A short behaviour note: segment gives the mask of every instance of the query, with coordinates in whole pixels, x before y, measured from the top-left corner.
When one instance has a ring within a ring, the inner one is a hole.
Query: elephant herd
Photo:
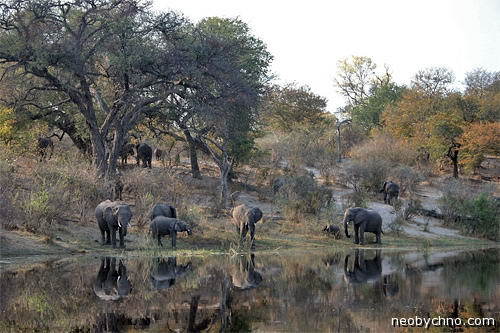
[[[353,252],[345,254],[343,265],[343,271],[344,281],[349,285],[356,285],[368,283],[381,282],[383,295],[387,297],[395,296],[399,290],[398,280],[391,274],[383,275],[381,250],[375,250],[375,256],[367,254],[370,250],[356,249]],[[115,301],[123,298],[130,294],[133,287],[122,259],[118,259],[114,257],[102,257],[99,269],[93,285],[93,290],[95,295],[103,301]],[[194,271],[192,261],[182,264],[178,263],[177,257],[158,257],[150,260],[149,269],[149,281],[151,289],[159,291],[170,288],[175,285],[176,281]],[[263,283],[264,277],[255,264],[255,253],[245,255],[239,255],[231,258],[229,267],[224,273],[229,279],[232,290],[244,291],[256,288]],[[342,269],[339,253],[332,258],[327,258],[323,260],[327,267],[338,265]]]
[[[130,294],[132,290],[132,284],[127,274],[127,270],[123,260],[120,259],[117,266],[117,258],[113,257],[102,257],[99,269],[93,285],[94,294],[102,300],[107,301],[115,301],[123,298]],[[158,257],[152,259],[149,271],[149,277],[151,288],[159,291],[167,289],[173,286],[178,279],[193,271],[193,266],[191,262],[184,264],[179,264],[176,257]],[[257,287],[263,280],[261,273],[256,270],[255,263],[254,254],[247,256],[239,256],[232,261],[233,263],[227,272],[230,278],[231,286],[236,290],[248,290]]]
[[[101,234],[101,245],[112,245],[115,249],[117,244],[116,234],[118,231],[119,239],[119,244],[121,248],[125,248],[125,237],[133,215],[129,205],[120,201],[115,201],[107,200],[100,203],[95,210],[95,215]],[[152,238],[156,240],[159,246],[164,247],[161,238],[165,236],[170,236],[172,248],[176,248],[176,237],[178,232],[185,232],[189,235],[192,235],[192,230],[188,223],[178,219],[176,209],[169,205],[162,203],[157,203],[151,210],[149,217],[150,219],[149,232]],[[258,208],[242,204],[235,207],[232,211],[232,221],[236,228],[241,242],[245,241],[247,232],[250,231],[251,247],[255,247],[254,241],[255,235],[255,225],[263,216],[262,211]]]

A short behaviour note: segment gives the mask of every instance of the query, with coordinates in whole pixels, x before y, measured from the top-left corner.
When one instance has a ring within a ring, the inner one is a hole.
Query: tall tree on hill
[[[174,14],[154,16],[148,10],[148,5],[139,0],[95,1],[86,0],[75,2],[64,2],[53,0],[43,2],[11,0],[0,5],[0,62],[8,64],[7,71],[16,71],[36,79],[34,85],[26,88],[26,92],[37,95],[50,94],[54,99],[50,104],[33,106],[42,112],[62,103],[71,103],[85,121],[92,146],[93,161],[98,177],[109,177],[115,174],[116,162],[124,140],[130,130],[141,118],[144,112],[159,107],[162,96],[151,93],[158,84],[168,83],[170,87],[176,86],[176,58],[158,60],[156,50],[160,47],[172,47],[178,32],[185,20]],[[159,44],[157,37],[162,35],[164,39]],[[155,74],[161,71],[163,75],[161,79]]]

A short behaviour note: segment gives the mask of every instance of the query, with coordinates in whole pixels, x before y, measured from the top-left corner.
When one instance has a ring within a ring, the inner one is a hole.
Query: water
[[[268,254],[198,257],[145,257],[129,258],[91,257],[43,262],[23,269],[3,269],[0,277],[1,297],[0,331],[103,332],[176,332],[198,331],[331,332],[387,332],[397,330],[391,326],[391,317],[491,317],[500,320],[500,285],[498,249],[460,252],[441,252],[437,253],[360,250],[353,249],[342,252],[291,252]],[[448,327],[436,331],[454,331]],[[494,332],[499,326],[488,328]]]

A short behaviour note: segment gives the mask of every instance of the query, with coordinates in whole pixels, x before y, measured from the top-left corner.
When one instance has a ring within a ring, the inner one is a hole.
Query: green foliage
[[[354,106],[350,111],[351,116],[353,123],[357,124],[363,128],[367,133],[372,129],[381,127],[382,124],[381,119],[381,115],[387,106],[392,104],[399,100],[404,90],[404,88],[390,81],[389,83],[374,87],[370,93],[370,95],[362,100],[359,104]]]
[[[262,106],[263,112],[263,118],[264,125],[272,131],[278,131],[284,133],[289,133],[301,128],[308,128],[319,125],[326,120],[326,99],[318,95],[314,94],[308,86],[298,86],[295,84],[288,84],[283,87],[275,86],[270,89],[266,97]]]
[[[481,189],[474,191],[467,185],[458,181],[447,183],[440,201],[440,207],[445,219],[446,223],[453,225],[461,229],[468,234],[484,237],[493,240],[498,240],[500,236],[499,232],[500,218],[500,202],[492,197],[491,192]]]

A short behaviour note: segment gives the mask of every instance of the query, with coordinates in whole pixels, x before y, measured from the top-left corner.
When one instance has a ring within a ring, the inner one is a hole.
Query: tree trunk
[[[112,179],[116,174],[117,166],[117,162],[123,147],[125,139],[125,133],[124,128],[120,126],[114,130],[114,139],[112,144],[112,148],[110,152],[108,166],[105,177],[108,180]]]
[[[104,178],[106,174],[108,164],[107,163],[106,144],[104,139],[101,134],[97,128],[90,127],[92,147],[92,151],[93,163],[96,169],[96,173],[98,178]]]
[[[459,155],[459,151],[458,149],[460,146],[456,144],[452,144],[454,145],[449,148],[447,156],[449,157],[452,162],[453,166],[453,176],[454,178],[458,178],[459,176],[458,163]]]
[[[226,152],[223,152],[222,160],[219,166],[220,170],[220,206],[223,210],[227,207],[228,195],[228,176],[231,169],[231,163],[230,163]]]
[[[201,173],[199,167],[197,155],[197,149],[195,141],[188,130],[183,128],[183,132],[185,136],[189,149],[190,157],[191,170],[193,178],[200,179],[202,178]]]

